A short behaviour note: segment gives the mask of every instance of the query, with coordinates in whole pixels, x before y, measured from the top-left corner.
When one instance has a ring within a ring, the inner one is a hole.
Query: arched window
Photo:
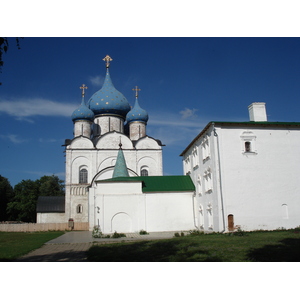
[[[80,203],[78,206],[77,204],[76,211],[78,213],[82,213],[83,211],[83,207]]]
[[[88,173],[87,169],[83,169],[85,168],[81,169],[80,168],[79,175],[79,183],[88,183]]]
[[[148,176],[148,170],[144,169],[142,169],[141,172],[141,176]]]

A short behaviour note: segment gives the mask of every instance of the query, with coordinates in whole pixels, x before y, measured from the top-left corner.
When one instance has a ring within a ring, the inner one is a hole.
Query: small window
[[[88,183],[88,171],[85,169],[81,169],[79,172],[79,183]]]
[[[78,204],[76,209],[77,213],[82,213],[83,211],[83,207],[80,203],[79,206]]]
[[[251,142],[247,141],[246,143],[245,141],[245,152],[251,152]]]
[[[142,169],[141,172],[141,176],[148,176],[148,170],[144,169]]]

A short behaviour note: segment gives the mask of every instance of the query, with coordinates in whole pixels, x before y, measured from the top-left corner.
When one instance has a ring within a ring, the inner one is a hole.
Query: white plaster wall
[[[65,214],[66,213],[37,213],[37,223],[64,223],[68,221],[68,219]]]
[[[195,229],[194,223],[193,208],[193,193],[177,193],[150,193],[146,194],[146,218],[147,226],[145,230],[149,232],[170,231],[176,231],[191,230]]]
[[[142,122],[131,122],[129,125],[129,135],[131,140],[135,141],[145,136],[146,134],[146,124]]]
[[[137,182],[136,181],[132,182],[118,182],[116,185],[116,182],[101,182],[97,184],[100,188],[97,190],[97,194],[98,193],[106,195],[119,195],[123,196],[125,194],[130,194],[128,195],[137,194],[142,194],[142,190],[141,181]]]
[[[216,127],[218,137],[211,133],[209,140],[210,148],[210,159],[202,160],[200,155],[199,167],[193,167],[192,158],[193,145],[183,158],[183,166],[184,172],[189,172],[196,187],[196,202],[199,225],[203,224],[203,230],[210,230],[217,231],[228,230],[228,214],[234,214],[234,226],[239,226],[244,230],[273,230],[281,227],[292,228],[299,226],[300,206],[300,189],[298,181],[300,177],[299,165],[300,161],[300,131],[298,130],[263,127],[249,127],[239,128],[224,128]],[[205,193],[204,171],[209,168],[212,170],[212,193]],[[253,147],[254,153],[244,153],[244,141],[241,137],[246,133],[253,138]],[[212,205],[212,216],[209,215],[208,206]],[[220,164],[218,158],[218,140],[220,149]],[[201,179],[201,186],[196,182],[199,175]],[[213,228],[209,228],[209,222],[213,222]],[[198,149],[200,154],[202,150],[200,145]],[[204,188],[203,193],[198,191]],[[207,132],[211,132],[212,126]]]
[[[195,216],[197,220],[198,229],[210,232],[215,231],[223,231],[222,212],[222,208],[220,202],[220,197],[219,188],[220,182],[218,174],[218,169],[216,165],[217,156],[215,138],[211,128],[208,128],[204,135],[197,139],[185,154],[183,157],[183,166],[184,174],[189,174],[196,188],[195,201]],[[201,146],[204,144],[205,147]],[[206,174],[210,173],[209,176]]]
[[[80,196],[72,196],[72,200],[70,204],[70,218],[74,218],[74,222],[88,222],[88,208],[89,210],[88,203],[88,195],[82,195]],[[82,213],[77,213],[77,207],[78,205],[82,205],[83,208]]]
[[[240,134],[245,129],[222,129],[221,132],[222,163],[221,168],[223,170],[224,196],[226,204],[226,217],[229,213],[234,215],[235,225],[240,225],[242,229],[248,230],[261,229],[275,229],[280,227],[291,228],[298,226],[300,223],[299,219],[300,211],[300,188],[299,184],[300,172],[300,154],[299,150],[300,144],[300,131],[286,129],[250,128],[256,137],[256,144],[257,154],[242,154],[241,147]],[[288,218],[284,217],[282,206],[285,203],[288,208]]]
[[[74,126],[74,137],[80,136],[83,135],[85,137],[90,138],[91,136],[91,123],[90,121],[80,120],[79,121],[75,121]]]
[[[143,194],[141,190],[141,182],[128,182],[124,183],[120,182],[109,183],[97,182],[93,187],[89,197],[90,205],[90,230],[95,226],[99,225],[103,233],[110,233],[116,230],[119,232],[138,232],[142,229],[150,232],[157,231],[171,231],[190,230],[195,228],[193,209],[193,193],[151,193]],[[124,225],[122,228],[122,221]]]
[[[145,137],[140,139],[136,144],[136,149],[161,149],[161,147],[157,142],[157,141],[147,136]]]
[[[76,137],[72,142],[67,148],[70,149],[94,149],[94,146],[92,142],[89,138],[81,136],[80,137]]]
[[[95,118],[94,123],[95,123],[94,127],[95,135],[103,135],[109,132],[113,131],[122,132],[123,134],[124,130],[124,120],[120,117],[118,117],[110,115],[103,115]]]
[[[74,153],[71,165],[70,183],[73,184],[79,184],[79,171],[82,166],[88,170],[88,182],[92,182],[91,181],[93,177],[92,164],[91,156],[89,151],[82,151],[80,152]]]
[[[133,149],[133,145],[132,142],[126,135],[118,133],[119,132],[112,132],[108,133],[103,136],[101,136],[96,145],[96,148],[99,149],[105,149],[103,150],[110,149],[117,149],[121,148],[119,147],[120,141],[122,144],[122,149]]]

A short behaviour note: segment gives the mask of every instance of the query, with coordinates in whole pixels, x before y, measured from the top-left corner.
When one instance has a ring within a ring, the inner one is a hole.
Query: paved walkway
[[[138,233],[134,233],[126,234],[126,237],[114,239],[112,238],[107,239],[93,238],[92,236],[92,232],[88,231],[71,231],[73,232],[68,232],[57,238],[47,242],[40,248],[35,250],[20,258],[15,261],[18,262],[61,262],[65,261],[72,262],[87,262],[87,258],[86,253],[91,246],[95,244],[117,243],[123,241],[151,240],[156,239],[163,239],[170,238],[174,237],[174,232],[148,233],[148,235],[139,235]]]

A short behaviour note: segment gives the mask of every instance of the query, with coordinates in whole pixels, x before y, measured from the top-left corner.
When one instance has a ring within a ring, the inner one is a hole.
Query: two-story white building
[[[200,230],[211,231],[231,231],[238,228],[245,230],[271,230],[281,228],[293,228],[300,225],[300,123],[284,122],[267,122],[265,103],[254,103],[249,106],[250,122],[210,122],[206,126],[185,149],[182,153],[184,174],[190,175],[196,187],[196,196],[197,226]]]

